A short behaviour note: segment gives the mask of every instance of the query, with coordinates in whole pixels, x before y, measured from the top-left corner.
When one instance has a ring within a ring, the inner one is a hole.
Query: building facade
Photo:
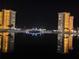
[[[69,14],[71,13],[67,12],[61,12],[59,13],[58,14],[58,29],[61,33],[58,34],[58,44],[57,49],[58,53],[68,53],[69,51],[69,50],[73,49],[73,37],[71,33],[72,33],[73,29],[73,21],[74,17]],[[66,32],[66,33],[65,34],[65,32]],[[69,34],[66,34],[67,33]]]
[[[1,11],[0,12],[0,29],[8,29],[15,28],[15,20],[16,12],[12,10],[8,10],[4,9]],[[3,52],[7,52],[11,50],[12,48],[13,50],[14,42],[14,33],[5,32],[1,32],[0,35],[0,50]],[[11,39],[11,37],[12,37],[12,38]]]

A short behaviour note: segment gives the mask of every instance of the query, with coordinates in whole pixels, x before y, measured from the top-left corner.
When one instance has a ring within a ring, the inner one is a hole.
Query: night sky
[[[16,23],[16,27],[29,28],[36,27],[40,28],[38,27],[52,29],[54,28],[57,29],[57,21],[58,17],[57,19],[57,13],[60,11],[67,11],[71,12],[72,15],[74,15],[76,20],[74,21],[77,22],[78,22],[78,19],[79,15],[78,17],[79,11],[79,5],[77,1],[55,1],[57,0],[53,1],[55,0],[51,1],[50,0],[48,1],[38,1],[28,0],[30,1],[22,0],[23,1],[19,0],[15,0],[11,1],[5,0],[7,1],[2,1],[2,3],[0,4],[2,4],[1,8],[11,9],[17,11],[17,15],[16,18],[17,16],[16,20],[17,22]],[[77,26],[77,23],[76,24]]]
[[[57,14],[59,12],[68,11],[66,12],[71,12],[71,16],[72,15],[75,17],[74,22],[74,28],[78,28],[76,27],[79,26],[78,22],[79,18],[79,3],[76,1],[61,1],[63,0],[59,1],[54,0],[56,1],[52,0],[54,1],[49,0],[47,1],[43,1],[39,0],[41,1],[35,0],[37,1],[30,0],[26,1],[28,0],[13,0],[9,1],[7,0],[5,1],[1,1],[0,3],[1,5],[0,6],[1,8],[0,9],[4,8],[8,9],[12,9],[12,10],[16,11],[17,15],[16,13],[16,27],[23,28],[31,28],[35,27],[40,28],[53,29],[57,29],[58,18],[56,17],[58,17]],[[21,43],[21,40],[24,39],[23,36],[23,34],[21,38],[21,36],[17,38],[17,40],[21,39],[19,43]],[[56,38],[54,38],[54,36],[53,37],[54,41],[53,39],[54,42]],[[50,40],[51,42],[51,39]]]

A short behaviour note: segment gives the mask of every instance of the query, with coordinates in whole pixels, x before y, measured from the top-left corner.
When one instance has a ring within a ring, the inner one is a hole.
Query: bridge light
[[[39,30],[40,31],[42,31],[41,27]]]

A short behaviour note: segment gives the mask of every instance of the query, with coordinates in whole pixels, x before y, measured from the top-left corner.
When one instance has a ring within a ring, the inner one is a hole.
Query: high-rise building
[[[58,47],[57,45],[57,51],[58,53],[62,53],[63,51],[63,36],[64,28],[63,23],[64,25],[64,20],[63,20],[64,18],[64,14],[62,13],[58,13],[58,30],[63,33],[59,33],[58,36],[58,45],[57,43]]]
[[[3,25],[2,20],[3,16],[2,18],[3,12],[0,12],[0,29],[2,29],[3,28],[2,23]],[[0,33],[0,50],[1,52],[2,44],[2,33]]]
[[[69,32],[72,33],[73,31],[73,21],[74,17],[72,16],[70,16],[69,24],[70,22],[69,27]],[[73,47],[73,34],[70,34],[69,37],[69,49],[71,49],[72,51]]]
[[[58,14],[58,29],[61,33],[58,34],[58,44],[57,51],[60,53],[68,53],[70,48],[71,50],[73,47],[73,38],[71,33],[73,29],[73,19],[74,19],[72,15],[71,17],[69,12],[61,12],[59,13]],[[67,33],[69,34],[66,34]]]
[[[15,11],[3,9],[4,10],[0,11],[0,29],[8,29],[15,28],[15,20],[16,12]],[[14,33],[5,32],[1,32],[3,33],[0,33],[0,49],[2,52],[6,52],[12,50],[14,45]]]
[[[15,28],[15,25],[16,13],[15,11],[11,11],[10,22],[10,27],[11,29]],[[13,51],[14,45],[15,33],[10,33],[9,39],[10,37],[9,44],[9,48],[10,52],[12,49]]]

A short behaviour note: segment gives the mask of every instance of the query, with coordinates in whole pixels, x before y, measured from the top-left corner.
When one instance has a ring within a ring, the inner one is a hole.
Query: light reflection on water
[[[6,54],[9,56],[20,56],[24,55],[22,56],[26,55],[24,56],[30,55],[39,56],[40,55],[45,56],[43,55],[49,56],[47,55],[58,56],[57,52],[56,54],[57,50],[57,35],[49,34],[38,36],[32,36],[24,34],[16,34],[15,40],[15,44],[14,51],[11,51],[13,52]],[[77,38],[74,38],[74,44],[75,48],[74,46],[75,50],[79,50],[76,48],[78,48],[78,44],[76,43],[78,43],[75,39]],[[69,56],[71,56],[75,54],[76,52],[77,51],[73,51]],[[5,55],[4,53],[3,55]]]

